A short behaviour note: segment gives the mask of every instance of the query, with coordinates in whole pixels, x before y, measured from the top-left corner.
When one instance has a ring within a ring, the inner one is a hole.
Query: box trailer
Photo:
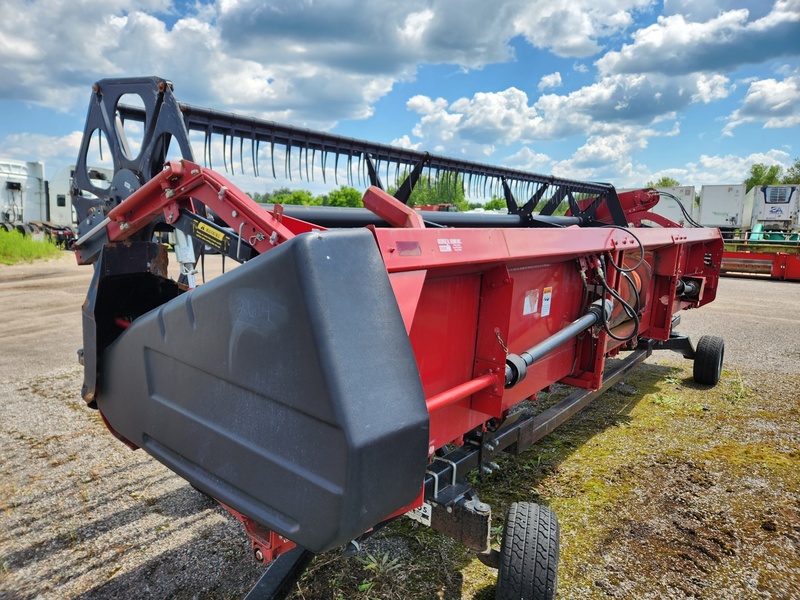
[[[754,186],[746,195],[746,202],[752,206],[752,217],[751,228],[759,224],[767,231],[777,231],[787,233],[792,233],[798,231],[798,218],[800,214],[800,195],[797,185],[769,185],[765,186]]]
[[[752,198],[746,194],[746,184],[731,184],[729,185],[703,185],[701,189],[698,219],[699,224],[708,227],[719,227],[727,237],[731,237],[735,230],[750,229],[753,211],[753,203]]]

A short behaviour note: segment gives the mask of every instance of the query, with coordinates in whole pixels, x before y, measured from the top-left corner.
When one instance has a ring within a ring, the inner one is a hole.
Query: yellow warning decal
[[[221,251],[227,252],[230,246],[230,237],[223,232],[204,223],[194,221],[192,223],[193,235],[198,239],[208,244]]]

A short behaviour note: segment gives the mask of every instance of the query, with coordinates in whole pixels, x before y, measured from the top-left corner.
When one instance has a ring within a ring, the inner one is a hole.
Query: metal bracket
[[[286,597],[292,586],[298,579],[315,555],[304,548],[297,546],[279,557],[271,563],[252,589],[245,596],[244,600],[279,600]]]

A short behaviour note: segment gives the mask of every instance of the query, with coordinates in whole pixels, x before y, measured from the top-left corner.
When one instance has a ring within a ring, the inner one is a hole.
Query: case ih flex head
[[[720,338],[702,337],[697,347],[673,331],[678,311],[701,306],[715,299],[723,244],[717,229],[635,228],[656,200],[648,190],[617,195],[612,185],[567,180],[407,150],[179,104],[165,79],[102,80],[94,86],[74,181],[74,203],[79,216],[78,262],[94,264],[94,277],[84,308],[84,398],[122,442],[146,451],[219,502],[244,524],[258,561],[274,561],[257,587],[265,596],[275,595],[314,554],[363,539],[404,513],[458,539],[499,570],[497,598],[553,598],[558,550],[558,524],[548,509],[521,502],[509,508],[501,551],[490,549],[491,508],[480,501],[464,476],[473,469],[492,470],[499,452],[520,453],[590,402],[656,349],[672,349],[693,360],[696,380],[713,386],[720,376],[723,350]],[[212,136],[223,136],[226,169],[248,154],[256,171],[262,147],[269,147],[274,173],[276,149],[288,174],[339,173],[369,181],[363,209],[260,206],[224,178],[194,161],[188,132],[200,131],[209,163]],[[426,170],[430,177],[506,196],[508,215],[415,211],[406,205],[412,188]],[[97,130],[109,141],[116,174],[109,189],[95,188],[87,174],[87,149]],[[195,285],[194,264],[205,244],[245,264],[208,283]],[[517,405],[559,381],[574,387],[572,395],[535,417]],[[168,277],[166,247],[152,242],[154,230],[174,229],[182,275],[177,282]],[[143,122],[144,137],[138,152],[131,152],[119,123],[127,118]],[[393,198],[382,189],[379,173],[410,173]],[[139,95],[143,109],[119,104],[125,94]],[[165,161],[171,144],[183,160]],[[553,216],[561,202],[569,205],[566,216]]]

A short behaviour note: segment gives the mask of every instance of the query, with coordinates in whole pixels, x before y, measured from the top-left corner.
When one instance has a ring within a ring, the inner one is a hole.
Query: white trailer
[[[70,191],[74,174],[75,165],[71,165],[58,171],[49,183],[51,220],[60,224],[76,225],[76,216],[71,200]],[[89,169],[89,178],[94,185],[101,188],[107,188],[110,184],[113,177],[113,169],[93,167]],[[87,192],[82,192],[87,196]]]
[[[6,159],[0,159],[0,215],[2,222],[6,224],[7,228],[12,227],[22,230],[28,222],[47,220],[47,199],[46,182],[44,176],[44,164],[40,162],[29,162]]]
[[[747,196],[745,184],[732,184],[728,185],[703,185],[701,189],[699,209],[697,219],[700,225],[711,227],[717,227],[727,233],[737,230],[748,230],[751,226],[753,211],[753,198]]]
[[[697,206],[695,202],[695,186],[674,186],[670,187],[659,187],[655,188],[661,195],[659,201],[651,211],[668,219],[682,226],[691,226],[677,201],[683,206],[688,215],[692,220],[696,220]],[[623,188],[616,190],[619,192],[625,192],[643,188]],[[668,194],[677,198],[678,201],[670,197],[664,194]]]
[[[746,195],[753,207],[751,226],[761,225],[765,231],[776,231],[793,233],[799,231],[798,221],[800,217],[800,186],[787,184],[781,185],[755,186]]]

